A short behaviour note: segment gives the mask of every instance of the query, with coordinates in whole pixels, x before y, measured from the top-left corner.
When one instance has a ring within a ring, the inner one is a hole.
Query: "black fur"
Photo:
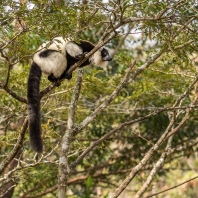
[[[35,151],[41,153],[43,149],[41,134],[41,125],[40,104],[40,83],[42,72],[40,67],[34,62],[33,62],[31,66],[31,67],[28,80],[28,92],[27,96],[28,100],[29,124],[30,141],[32,146]],[[94,46],[91,42],[81,40],[80,43],[73,42],[75,43],[81,47],[83,51],[83,53],[78,55],[77,57],[73,57],[66,53],[67,65],[66,69],[62,75],[58,78],[57,78],[52,74],[48,76],[48,80],[52,82],[56,82],[60,79],[68,79],[68,80],[72,78],[72,74],[68,75],[67,72],[70,68],[73,65],[79,61],[79,60],[84,58],[84,56],[94,48]],[[107,61],[111,61],[112,58],[110,56],[107,50],[103,48],[101,52],[101,56],[102,60]],[[41,52],[40,52],[39,56],[43,58],[47,57],[54,52],[56,52],[56,50],[47,49]],[[92,62],[88,59],[79,67],[83,67],[88,65]]]
[[[112,59],[112,58],[109,54],[107,50],[104,48],[103,48],[101,52],[101,54],[102,60],[107,61],[111,61]]]
[[[41,134],[40,107],[40,81],[42,73],[40,68],[37,64],[33,62],[31,66],[29,75],[28,80],[28,91],[27,95],[28,101],[29,123],[29,132],[31,145],[33,149],[37,152],[41,153],[43,149],[42,142]]]
[[[70,80],[72,78],[72,74],[69,74],[68,76],[67,72],[70,68],[70,67],[76,63],[81,59],[83,59],[86,54],[92,50],[95,46],[91,43],[87,41],[82,40],[81,39],[79,43],[75,42],[73,42],[80,46],[83,50],[83,54],[81,54],[77,57],[75,57],[75,58],[71,56],[67,53],[66,54],[67,63],[67,67],[66,69],[59,79],[66,79]],[[52,82],[56,82],[58,80],[52,73],[49,77],[48,75],[48,80]],[[90,63],[89,59],[88,61],[87,59],[83,64],[78,67],[83,67],[89,65]],[[48,54],[47,52],[44,54]]]
[[[39,55],[40,57],[45,58],[49,56],[54,52],[56,52],[56,50],[47,49],[47,50],[40,52]]]
[[[65,73],[67,73],[67,72],[70,68],[72,66],[76,63],[81,59],[83,59],[85,55],[91,51],[95,46],[91,43],[87,41],[82,40],[81,39],[79,43],[75,42],[73,43],[75,43],[81,47],[83,51],[83,55],[82,53],[81,57],[75,57],[75,58],[71,56],[67,53],[66,55],[67,63],[67,67],[63,74],[61,75],[60,79],[66,79],[70,80],[72,78],[72,74],[69,75]],[[88,60],[87,60],[79,66],[80,68],[86,66],[90,64],[89,58]]]

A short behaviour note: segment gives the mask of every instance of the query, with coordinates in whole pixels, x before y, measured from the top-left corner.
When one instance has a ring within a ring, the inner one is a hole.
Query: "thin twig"
[[[2,162],[0,165],[0,173],[2,173],[6,167],[15,156],[16,154],[19,150],[20,149],[22,148],[23,144],[23,142],[26,130],[27,130],[28,124],[28,120],[26,116],[26,119],[25,119],[21,130],[17,139],[17,143],[15,145],[13,149],[9,154]]]
[[[178,187],[183,185],[189,182],[198,178],[198,176],[196,176],[192,178],[181,183],[170,188],[168,188],[164,190],[150,195],[143,198],[147,198],[152,197],[157,195],[171,190]]]
[[[150,173],[147,178],[143,185],[142,186],[139,190],[134,197],[135,198],[139,198],[143,195],[150,185],[154,178],[154,177],[159,170],[163,165],[165,160],[168,155],[168,152],[171,148],[172,137],[170,137],[164,152],[161,155],[159,159],[155,164],[150,172]]]
[[[78,128],[80,129],[84,128],[91,122],[92,122],[93,119],[106,108],[117,95],[121,90],[128,82],[130,77],[130,73],[134,66],[136,62],[135,59],[131,64],[127,71],[126,72],[125,76],[124,77],[120,83],[112,93],[102,104],[97,107],[93,113],[83,120],[83,121],[79,126]]]

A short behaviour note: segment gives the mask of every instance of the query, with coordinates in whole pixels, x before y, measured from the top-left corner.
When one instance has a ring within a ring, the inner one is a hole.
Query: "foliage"
[[[39,197],[56,197],[61,188],[60,171],[64,171],[66,196],[71,197],[123,197],[142,197],[157,193],[196,176],[198,132],[197,121],[197,61],[198,36],[197,31],[197,5],[193,0],[163,1],[156,1],[130,0],[124,1],[116,0],[105,3],[101,1],[18,1],[7,0],[2,3],[0,9],[0,70],[2,74],[0,78],[0,91],[1,95],[0,138],[0,197],[18,197],[22,198]],[[44,155],[35,155],[30,146],[28,132],[24,135],[24,131],[28,131],[27,126],[26,94],[27,90],[27,79],[32,56],[42,42],[52,39],[57,36],[71,37],[77,41],[81,39],[88,40],[96,44],[101,42],[107,46],[112,53],[113,61],[105,68],[85,67],[81,90],[76,88],[81,70],[74,72],[72,80],[62,82],[60,87],[53,87],[44,75],[42,78],[41,91],[52,86],[53,88],[41,98],[42,128],[42,133],[44,145]],[[192,197],[198,196],[194,187],[198,185],[195,179],[171,191],[164,192],[160,197],[177,197],[181,189],[180,197]],[[68,152],[64,151],[62,144],[68,134]],[[61,157],[65,157],[67,163],[62,168],[59,162]],[[69,129],[68,119],[73,119],[75,124]],[[75,91],[79,93],[79,97],[74,102]],[[131,64],[132,60],[136,60],[133,69]],[[71,105],[77,101],[77,107]],[[75,116],[70,116],[73,109]],[[69,172],[67,165],[71,168]]]

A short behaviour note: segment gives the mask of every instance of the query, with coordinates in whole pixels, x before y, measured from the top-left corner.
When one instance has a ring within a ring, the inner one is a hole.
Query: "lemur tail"
[[[28,80],[28,89],[27,94],[28,104],[29,124],[29,128],[30,142],[32,147],[36,152],[41,153],[43,149],[43,145],[41,135],[41,123],[40,118],[41,120],[40,109],[40,82],[42,73],[40,68],[37,64],[33,62],[31,66],[29,75]]]

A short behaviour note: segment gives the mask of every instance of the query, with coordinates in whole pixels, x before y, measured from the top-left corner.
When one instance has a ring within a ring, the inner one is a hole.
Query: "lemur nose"
[[[105,61],[112,61],[112,57],[109,55],[106,56],[102,59]]]

